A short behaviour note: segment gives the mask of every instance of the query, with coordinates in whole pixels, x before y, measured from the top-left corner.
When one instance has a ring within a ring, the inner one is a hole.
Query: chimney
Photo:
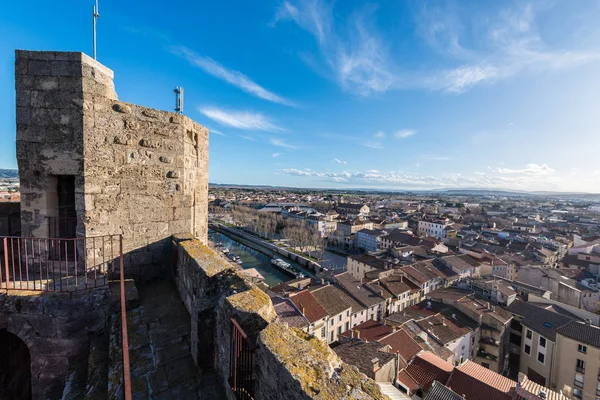
[[[324,278],[321,278],[321,284],[324,285],[325,285],[325,281]]]
[[[373,365],[373,372],[376,372],[380,367],[379,359],[377,358],[375,358],[371,360],[371,361]]]
[[[491,306],[490,302],[487,302],[487,306],[488,310],[491,310]]]
[[[359,339],[360,339],[360,330],[356,330],[354,331],[356,334],[356,338]]]
[[[302,303],[299,303],[299,307],[300,311],[304,316],[305,314],[305,309]]]
[[[445,318],[443,316],[442,318],[442,325],[445,326],[446,326]]]

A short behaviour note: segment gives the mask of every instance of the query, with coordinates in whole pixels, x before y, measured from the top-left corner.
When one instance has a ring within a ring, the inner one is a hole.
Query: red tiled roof
[[[432,385],[434,380],[441,382],[445,382],[448,378],[453,370],[453,366],[430,352],[423,352],[415,357],[405,370],[422,388],[426,390]]]
[[[354,327],[349,330],[342,333],[341,336],[348,337],[352,337],[352,331],[359,331],[359,338],[366,341],[371,342],[378,341],[388,335],[392,332],[392,328],[390,326],[382,324],[373,320],[369,320],[365,322]]]
[[[327,311],[322,307],[311,293],[307,290],[304,290],[294,295],[289,297],[296,306],[304,315],[308,319],[310,323],[312,323],[328,316]]]
[[[407,362],[409,361],[422,350],[420,346],[404,331],[401,329],[385,337],[378,342],[391,346],[391,353],[398,353],[403,360]]]
[[[457,393],[463,395],[468,399],[504,400],[508,400],[512,399],[512,394],[516,386],[516,382],[469,360],[454,370],[446,385]]]
[[[410,394],[413,394],[415,392],[420,389],[419,383],[414,380],[405,370],[401,370],[398,374],[398,381],[399,381],[405,386],[409,389]]]

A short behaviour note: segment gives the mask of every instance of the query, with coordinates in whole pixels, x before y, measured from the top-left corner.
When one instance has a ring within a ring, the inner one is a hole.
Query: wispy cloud
[[[363,141],[362,146],[365,147],[375,149],[382,149],[384,148],[383,144],[379,141],[373,140],[368,140],[364,142]]]
[[[283,153],[281,153],[275,152],[277,153],[273,153],[272,156],[273,158],[277,158],[281,156]]]
[[[276,21],[290,20],[313,35],[318,43],[320,54],[331,78],[336,81],[344,89],[352,93],[367,96],[371,94],[388,90],[394,83],[396,79],[393,73],[389,70],[390,63],[387,52],[379,34],[368,28],[367,19],[370,14],[369,10],[355,13],[347,20],[343,26],[336,26],[333,17],[333,5],[321,0],[308,0],[303,2],[297,1],[285,1],[278,10],[276,16]]]
[[[382,131],[378,131],[372,136],[375,138],[382,139],[380,138],[385,138],[385,133]]]
[[[214,129],[209,129],[209,133],[215,134],[221,136],[227,136],[224,133],[218,130]]]
[[[427,175],[403,172],[399,171],[381,172],[377,170],[371,170],[364,172],[323,172],[297,169],[293,168],[287,168],[280,171],[289,175],[303,177],[314,182],[327,182],[348,185],[363,185],[367,187],[425,188],[494,188],[530,190],[533,184],[542,189],[551,189],[558,181],[548,178],[541,182],[538,176],[525,174],[514,176],[493,175],[478,173],[469,176],[457,173],[445,173],[434,175]]]
[[[537,11],[532,4],[518,2],[515,6],[502,9],[493,16],[482,19],[474,19],[462,14],[458,8],[446,7],[447,3],[437,3],[433,6],[424,3],[419,20],[419,30],[423,38],[434,50],[459,62],[457,67],[445,69],[430,73],[423,83],[431,89],[460,93],[480,84],[491,83],[526,72],[546,72],[576,67],[594,60],[600,60],[600,52],[596,49],[576,49],[553,46],[547,42],[538,29],[536,23]],[[477,42],[467,36],[464,32],[478,32]]]
[[[288,143],[283,140],[279,139],[271,138],[269,141],[270,144],[278,147],[290,149],[294,149],[298,147],[294,145]]]
[[[344,161],[337,158],[336,158],[333,160],[331,161],[334,162],[338,164],[347,164],[347,161]]]
[[[254,142],[258,140],[257,139],[253,137],[245,135],[241,135],[240,137],[246,140]]]
[[[190,49],[184,46],[172,46],[168,49],[174,54],[185,59],[192,65],[201,69],[206,73],[222,80],[238,88],[247,93],[259,98],[276,103],[291,106],[296,106],[293,102],[270,91],[261,86],[242,73],[238,71],[230,69],[220,64],[216,61],[209,57],[202,56]]]
[[[259,113],[248,112],[244,111],[234,111],[226,110],[215,107],[199,107],[198,111],[219,124],[245,130],[258,130],[274,132],[283,132],[286,130],[273,123],[270,119]]]
[[[346,91],[365,96],[390,90],[415,89],[426,89],[460,93],[482,84],[489,84],[524,73],[548,72],[575,67],[600,59],[600,51],[596,48],[578,48],[563,45],[569,41],[561,41],[561,45],[554,44],[540,33],[536,25],[537,10],[532,4],[518,2],[508,5],[501,3],[496,8],[481,4],[482,10],[474,10],[478,5],[467,7],[453,7],[451,2],[419,2],[420,9],[417,15],[417,30],[423,42],[431,48],[437,58],[426,65],[415,65],[409,70],[397,55],[392,53],[393,47],[377,29],[373,18],[376,8],[364,7],[351,13],[348,18],[333,8],[335,3],[327,0],[288,0],[283,3],[276,14],[276,22],[290,20],[314,36],[320,53],[317,57],[304,54],[303,58],[329,78],[335,81]],[[571,32],[565,31],[562,36],[568,37]],[[473,18],[473,14],[478,14],[482,18]]]
[[[401,130],[394,133],[394,137],[398,139],[404,139],[412,136],[416,134],[416,131],[414,130]]]
[[[525,168],[519,169],[499,168],[493,169],[495,172],[503,174],[514,174],[535,175],[547,175],[555,172],[555,170],[551,168],[546,164],[526,164]]]

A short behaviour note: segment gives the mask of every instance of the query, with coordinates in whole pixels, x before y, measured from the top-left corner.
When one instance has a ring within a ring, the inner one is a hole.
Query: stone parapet
[[[230,399],[235,398],[229,386],[232,328],[233,317],[255,345],[253,375],[256,399],[386,399],[375,382],[359,372],[357,368],[347,365],[323,342],[299,330],[289,328],[279,322],[269,296],[243,279],[233,266],[200,241],[177,236],[172,242],[177,248],[177,285],[182,299],[191,315],[192,325],[192,354],[196,363],[202,368],[214,368]]]

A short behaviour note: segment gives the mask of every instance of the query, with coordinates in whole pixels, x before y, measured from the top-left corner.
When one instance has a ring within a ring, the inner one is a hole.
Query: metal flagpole
[[[99,17],[98,8],[98,0],[96,0],[96,4],[93,8],[93,57],[96,61],[97,58],[96,51],[96,34],[97,18]]]

